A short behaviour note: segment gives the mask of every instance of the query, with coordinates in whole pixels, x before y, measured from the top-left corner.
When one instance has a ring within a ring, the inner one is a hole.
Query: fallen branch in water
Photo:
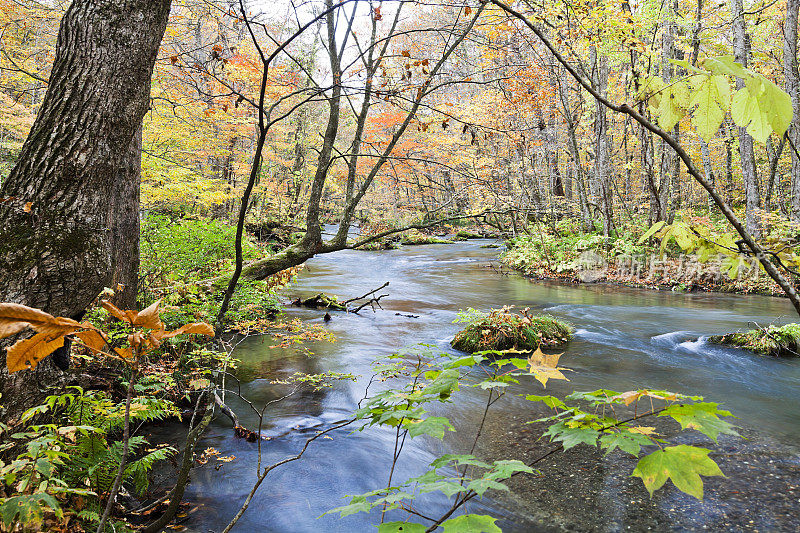
[[[382,297],[390,296],[387,294],[382,294],[367,301],[360,305],[360,306],[349,312],[357,314],[366,306],[371,305],[374,313],[375,311],[375,305],[382,309],[382,308],[379,302]]]
[[[361,300],[365,299],[371,295],[388,286],[391,283],[387,281],[379,287],[370,291],[362,296],[350,299],[343,302],[344,306],[355,301]]]

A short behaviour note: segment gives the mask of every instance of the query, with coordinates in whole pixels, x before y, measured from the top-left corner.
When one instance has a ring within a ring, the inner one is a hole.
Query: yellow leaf
[[[646,394],[646,392],[642,391],[627,391],[611,398],[611,400],[616,400],[621,399],[627,407]]]
[[[655,427],[634,426],[627,429],[632,433],[637,433],[645,435],[656,435],[655,431]]]
[[[53,352],[64,345],[64,335],[59,335],[53,339],[53,336],[46,333],[39,333],[30,338],[18,341],[12,347],[7,350],[7,366],[10,374],[21,370],[34,368],[40,361]]]
[[[568,380],[561,371],[566,369],[557,367],[560,356],[564,354],[546,354],[541,351],[541,347],[538,347],[531,355],[528,360],[530,366],[529,370],[540,383],[545,387],[548,379],[555,379]]]

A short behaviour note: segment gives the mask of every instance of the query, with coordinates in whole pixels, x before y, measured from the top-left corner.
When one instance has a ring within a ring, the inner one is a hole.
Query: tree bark
[[[745,128],[739,127],[738,130],[740,155],[746,202],[746,224],[748,232],[757,240],[760,236],[760,225],[758,215],[761,206],[760,193],[754,154],[753,139],[747,132]],[[731,0],[731,10],[733,18],[733,48],[736,61],[747,67],[749,56],[748,37],[746,31],[745,15],[742,0]],[[744,81],[737,78],[736,85],[738,89],[744,88]]]
[[[787,0],[786,16],[784,26],[783,59],[786,91],[790,95],[794,114],[788,133],[789,139],[794,146],[800,149],[800,74],[798,70],[798,12],[800,8],[800,0]],[[791,154],[791,181],[792,185],[791,206],[791,215],[793,220],[800,220],[800,158],[794,150],[789,150]]]
[[[0,301],[22,303],[61,316],[78,316],[103,288],[112,284],[115,258],[122,258],[113,248],[139,240],[138,235],[129,235],[131,217],[139,212],[127,204],[132,196],[131,183],[137,169],[131,164],[134,140],[149,105],[150,81],[156,56],[167,22],[171,0],[74,0],[61,22],[49,87],[17,163],[0,189],[0,242]],[[13,404],[24,406],[26,393],[35,391],[37,381],[28,370],[9,376],[5,370],[5,351],[0,356],[0,388],[5,406],[13,410]],[[53,383],[40,376],[40,383]],[[115,239],[115,232],[127,234]]]

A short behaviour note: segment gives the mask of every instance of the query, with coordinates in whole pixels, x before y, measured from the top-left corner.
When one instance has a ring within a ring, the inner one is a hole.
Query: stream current
[[[271,337],[251,337],[238,346],[234,355],[242,361],[238,370],[243,395],[259,407],[290,390],[269,383],[297,372],[346,372],[359,376],[358,381],[341,381],[322,391],[296,393],[267,407],[263,434],[274,438],[262,442],[262,464],[270,464],[298,451],[308,437],[350,416],[363,396],[375,359],[421,343],[452,353],[449,342],[460,326],[452,323],[458,310],[471,307],[482,310],[509,305],[550,313],[573,324],[577,333],[559,363],[571,369],[569,382],[548,382],[547,394],[566,394],[573,390],[605,388],[621,391],[648,387],[702,395],[735,413],[741,426],[758,427],[759,433],[789,449],[800,437],[800,360],[767,358],[707,344],[701,337],[746,328],[750,324],[786,323],[793,320],[791,304],[781,298],[703,293],[686,294],[604,285],[572,285],[532,282],[516,274],[501,275],[489,266],[496,261],[497,250],[480,248],[489,241],[478,240],[445,245],[407,246],[397,250],[378,252],[344,251],[315,257],[285,294],[308,296],[324,291],[344,299],[358,296],[389,281],[379,310],[365,309],[358,315],[335,312],[326,327],[336,335],[336,342],[311,342],[312,357],[293,349],[275,348]],[[330,438],[318,439],[302,459],[271,471],[234,531],[247,532],[375,531],[376,514],[361,513],[341,519],[336,514],[317,518],[331,508],[346,504],[345,495],[363,493],[386,485],[395,433],[381,428],[354,432],[352,427],[330,432]],[[257,444],[232,437],[230,420],[217,416],[197,448],[213,447],[237,460],[214,467],[215,460],[194,470],[185,498],[197,507],[185,524],[191,531],[221,531],[238,509],[255,480]],[[397,482],[422,473],[433,459],[444,453],[468,453],[485,405],[485,391],[465,387],[438,413],[448,416],[461,431],[448,433],[443,442],[426,436],[407,441],[393,481]],[[504,530],[549,531],[551,527],[517,515],[514,502],[494,501],[488,497],[469,506],[469,512],[494,512]],[[480,440],[480,455],[491,460],[493,451],[506,450],[516,437],[503,424],[488,424]],[[500,417],[526,418],[531,403],[509,394],[493,411]],[[258,427],[258,419],[246,405],[229,394],[227,400],[249,429]],[[324,311],[288,307],[287,316],[322,324]],[[449,502],[435,496],[422,506],[428,514],[443,513]],[[543,394],[540,385],[526,381],[513,392]]]

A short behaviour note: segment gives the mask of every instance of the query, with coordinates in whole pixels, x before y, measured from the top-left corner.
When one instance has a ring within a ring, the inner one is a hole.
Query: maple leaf
[[[546,354],[541,351],[541,347],[539,347],[528,357],[529,371],[545,388],[548,379],[557,379],[569,381],[561,371],[568,369],[557,367],[560,356],[564,353],[556,354]]]
[[[703,496],[703,483],[701,476],[724,476],[716,463],[708,456],[710,450],[702,448],[684,445],[678,445],[658,450],[642,458],[638,463],[631,476],[640,477],[651,496],[670,479],[676,487],[683,492],[702,500]]]

